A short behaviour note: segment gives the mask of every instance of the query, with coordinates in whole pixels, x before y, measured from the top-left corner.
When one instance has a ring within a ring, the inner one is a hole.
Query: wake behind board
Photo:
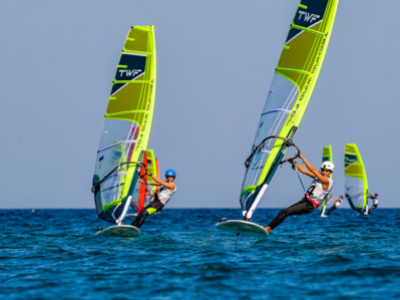
[[[137,228],[133,226],[127,225],[115,225],[117,226],[112,226],[97,232],[96,235],[107,236],[122,237],[127,238],[138,237],[140,234],[140,230]]]
[[[263,227],[257,224],[250,222],[242,220],[225,220],[227,221],[222,221],[218,223],[215,225],[217,229],[230,233],[241,236],[246,236],[262,238],[267,238],[269,234]]]

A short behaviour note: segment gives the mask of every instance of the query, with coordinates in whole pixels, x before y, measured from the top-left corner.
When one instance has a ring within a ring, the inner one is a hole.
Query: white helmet
[[[323,169],[331,171],[333,173],[334,171],[334,167],[335,169],[333,162],[328,161],[324,161],[321,165],[320,169]]]

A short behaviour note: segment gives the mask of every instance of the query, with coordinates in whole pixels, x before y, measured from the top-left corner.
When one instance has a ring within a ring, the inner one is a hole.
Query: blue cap
[[[171,169],[168,169],[165,174],[165,177],[174,177],[174,178],[176,177],[176,173],[175,170]]]

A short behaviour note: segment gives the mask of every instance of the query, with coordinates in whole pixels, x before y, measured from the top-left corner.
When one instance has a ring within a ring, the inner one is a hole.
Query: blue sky
[[[0,33],[2,40],[0,51],[0,87],[2,92],[0,125],[1,153],[0,157],[2,190],[0,208],[95,208],[90,189],[99,138],[112,81],[126,35],[131,25],[155,25],[157,46],[158,76],[155,113],[149,147],[154,149],[159,159],[161,171],[176,168],[178,191],[168,207],[239,207],[239,194],[245,169],[243,163],[249,153],[259,118],[287,32],[299,0],[203,1],[188,0],[104,1],[3,0],[0,4]],[[340,1],[336,21],[327,55],[313,96],[295,138],[296,143],[312,164],[319,165],[323,146],[331,143],[336,166],[334,194],[342,194],[344,189],[343,154],[345,143],[356,143],[363,157],[368,175],[370,191],[380,193],[381,207],[399,207],[396,182],[400,165],[396,150],[400,148],[397,93],[399,61],[398,52],[400,24],[397,20],[400,2],[387,0],[382,11],[370,0]],[[301,199],[303,191],[295,173],[287,165],[278,170],[259,207],[283,207]]]

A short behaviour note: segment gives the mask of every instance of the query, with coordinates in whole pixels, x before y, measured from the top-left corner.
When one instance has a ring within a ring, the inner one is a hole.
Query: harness
[[[320,204],[314,201],[309,197],[308,193],[306,193],[305,196],[306,199],[312,203],[315,208],[317,208],[321,205]]]

